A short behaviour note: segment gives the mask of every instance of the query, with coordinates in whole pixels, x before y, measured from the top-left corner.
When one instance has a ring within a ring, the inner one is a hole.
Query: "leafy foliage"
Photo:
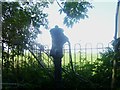
[[[81,1],[78,0],[77,1],[73,2],[75,1],[71,2],[67,1],[69,2],[62,2],[63,8],[62,8],[59,10],[61,14],[63,11],[66,15],[64,19],[64,24],[69,27],[72,27],[74,23],[78,23],[80,19],[83,19],[89,16],[87,14],[89,8],[92,8],[94,6],[90,5],[92,4],[88,2],[83,0],[84,1],[80,0]]]
[[[74,73],[72,70],[70,64],[66,65],[63,69],[64,69],[62,75],[63,81],[62,79],[63,88],[67,89],[72,88],[72,90],[81,89],[85,88],[89,90],[94,89],[110,89],[111,80],[112,72],[112,61],[114,54],[113,49],[109,48],[105,51],[106,52],[101,53],[101,58],[98,58],[93,64],[87,63],[82,66],[78,65],[73,67],[76,69]],[[3,69],[3,80],[4,84],[6,82],[13,83],[17,83],[21,84],[18,88],[22,88],[20,87],[27,88],[33,88],[33,89],[37,87],[38,88],[44,89],[47,88],[54,88],[54,80],[47,75],[45,69],[44,70],[41,66],[40,68],[39,65],[36,61],[32,56],[27,56],[29,55],[20,56],[23,54],[20,54],[19,58],[19,66],[16,66],[18,65],[12,62],[16,61],[17,63],[18,59],[17,61],[18,58],[12,58],[13,53],[8,56],[7,52],[6,54],[4,54],[6,58],[6,60],[8,60],[7,57],[9,57],[10,62],[8,62],[7,66],[4,66]],[[117,82],[119,85],[120,79],[120,74],[118,71],[117,76]],[[50,70],[51,74],[52,76],[54,68],[52,66]],[[117,88],[120,88],[120,86],[118,85],[117,84]],[[4,87],[8,88],[9,87],[4,85]],[[23,60],[26,56],[25,63],[24,60]],[[20,58],[20,57],[24,57],[24,58]],[[9,88],[13,88],[12,86]],[[6,65],[6,63],[3,64]],[[17,57],[19,56],[14,56]],[[45,86],[47,85],[48,87]],[[32,77],[34,78],[31,78]]]
[[[95,62],[95,67],[93,79],[91,79],[95,82],[93,83],[99,84],[97,85],[101,88],[106,88],[110,89],[111,84],[111,80],[112,76],[111,78],[112,74],[112,62],[111,62],[113,59],[114,52],[113,51],[111,48],[109,48],[103,53],[101,53],[101,58],[98,58],[96,64]]]
[[[12,46],[17,45],[21,45],[22,48],[25,48],[26,44],[30,43],[31,41],[33,42],[36,38],[37,36],[40,32],[39,28],[41,27],[39,26],[44,26],[46,27],[48,22],[46,18],[47,16],[47,14],[43,13],[43,10],[46,5],[47,7],[47,3],[43,2],[36,3],[22,2],[24,3],[14,2],[2,2],[2,31],[3,29],[2,36],[3,40],[8,41],[10,41],[6,43]]]
[[[27,53],[16,55],[15,56],[14,52],[12,52],[8,55],[9,54],[4,52],[4,58],[3,56],[4,61],[3,66],[3,73],[2,71],[3,78],[2,76],[3,80],[3,83],[11,83],[9,84],[14,83],[16,83],[16,86],[15,84],[13,88],[13,85],[5,85],[3,84],[3,89],[7,90],[11,89],[22,88],[26,89],[43,88],[41,89],[45,88],[46,84],[48,87],[46,88],[50,88],[51,87],[53,83],[53,79],[51,78],[47,75],[45,70],[47,70],[39,66],[38,62],[35,59],[31,54],[26,52]],[[54,72],[52,72],[51,75],[53,75],[52,73]],[[18,52],[17,50],[16,53]]]

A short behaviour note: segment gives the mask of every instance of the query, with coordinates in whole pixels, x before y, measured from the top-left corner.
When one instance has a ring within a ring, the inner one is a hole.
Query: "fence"
[[[105,52],[108,47],[111,48],[112,48],[112,47],[110,43],[106,46],[105,47],[103,43],[98,43],[97,42],[96,47],[92,47],[92,44],[90,43],[86,43],[84,46],[84,47],[80,44],[78,43],[74,45],[73,49],[71,49],[72,53],[72,59],[75,65],[77,65],[75,64],[79,65],[87,63],[92,63],[96,61],[97,59],[101,57],[101,54],[99,54]],[[65,65],[69,62],[66,62],[66,60],[69,60],[69,55],[68,57],[69,53],[68,55],[69,51],[68,50],[68,45],[65,45],[64,48],[64,54],[63,61],[63,65]]]
[[[41,62],[44,67],[44,65],[48,67],[53,66],[52,59],[53,58],[49,56],[50,49],[49,46],[45,45],[47,46],[41,46],[43,47],[36,45],[34,45],[31,50],[31,53],[30,50],[26,49],[26,50],[19,51],[19,47],[18,46],[18,50],[14,50],[16,49],[10,47],[3,43],[2,46],[2,51],[3,55],[2,56],[3,68],[5,67],[3,66],[8,66],[11,64],[12,65],[14,66],[12,67],[17,67],[21,65],[22,66],[26,66],[27,63],[31,62],[35,62],[35,59],[39,60],[40,64]],[[82,45],[78,43],[77,44],[76,43],[72,49],[71,48],[72,54],[72,58],[74,66],[75,65],[80,65],[86,63],[92,63],[99,58],[100,58],[100,52],[104,52],[105,51],[107,47],[111,47],[112,48],[109,43],[108,46],[104,46],[104,44],[102,43],[97,43],[95,48],[93,48],[91,43],[86,43],[84,47],[80,46]],[[62,66],[64,66],[68,64],[69,62],[69,51],[68,46],[69,45],[65,44],[63,49],[64,53],[64,55],[62,59]],[[9,65],[7,65],[8,63]]]

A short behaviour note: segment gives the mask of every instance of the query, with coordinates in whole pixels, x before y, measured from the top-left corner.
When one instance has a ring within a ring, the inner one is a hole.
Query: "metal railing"
[[[2,65],[4,69],[4,66],[8,63],[13,65],[13,67],[24,66],[25,66],[29,63],[35,62],[35,59],[38,58],[38,59],[41,63],[46,65],[47,69],[48,68],[52,66],[53,66],[52,57],[49,56],[50,50],[49,46],[46,45],[41,47],[37,45],[34,45],[31,50],[32,51],[34,55],[31,54],[29,50],[25,49],[26,50],[22,50],[22,54],[20,50],[19,52],[19,46],[17,51],[16,49],[15,49],[8,46],[6,46],[3,42],[2,47],[2,63],[3,61]],[[77,45],[76,43],[72,49],[71,48],[72,56],[73,65],[80,65],[86,63],[91,63],[96,62],[94,61],[101,57],[100,54],[100,53],[105,51],[107,47],[110,47],[110,44],[107,45],[109,46],[104,46],[104,44],[102,43],[98,43],[97,42],[96,47],[93,48],[91,43],[86,43],[84,47],[82,47],[80,43],[77,43]],[[64,66],[68,64],[69,62],[69,51],[68,46],[69,45],[65,44],[63,50],[64,55],[62,59],[62,66]],[[9,67],[8,64],[7,66]],[[35,56],[37,57],[34,57]]]

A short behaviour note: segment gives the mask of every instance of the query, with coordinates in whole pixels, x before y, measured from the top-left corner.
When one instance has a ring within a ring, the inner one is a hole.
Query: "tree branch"
[[[63,9],[59,2],[56,0],[57,3],[61,9]]]

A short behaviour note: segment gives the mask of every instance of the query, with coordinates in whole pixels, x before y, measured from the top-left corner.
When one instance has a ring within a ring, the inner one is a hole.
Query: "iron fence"
[[[13,68],[15,67],[24,66],[24,67],[29,64],[31,63],[35,63],[36,59],[39,60],[39,61],[42,65],[48,67],[46,68],[51,68],[49,67],[53,66],[52,58],[53,57],[49,56],[50,51],[50,47],[47,45],[40,47],[42,46],[34,45],[32,48],[30,53],[30,50],[26,49],[25,49],[21,51],[20,52],[19,47],[18,45],[18,49],[16,49],[6,45],[5,43],[2,43],[2,64],[3,68],[5,67],[9,68],[11,64]],[[75,46],[71,48],[72,56],[73,65],[75,66],[78,65],[82,65],[86,63],[92,63],[96,61],[97,59],[101,57],[100,53],[104,52],[108,47],[111,48],[112,48],[110,44],[107,45],[109,46],[104,46],[104,44],[102,43],[98,43],[97,42],[96,47],[92,47],[92,44],[90,43],[86,43],[84,47],[82,47],[80,43],[78,43],[74,45]],[[65,44],[63,48],[63,51],[64,55],[62,59],[62,66],[65,66],[69,64],[69,53],[68,44]]]

